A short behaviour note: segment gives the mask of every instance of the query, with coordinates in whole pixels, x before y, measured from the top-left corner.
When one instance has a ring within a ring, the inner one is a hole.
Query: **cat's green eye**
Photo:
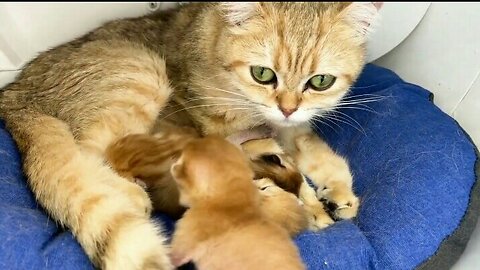
[[[314,76],[308,81],[307,86],[311,88],[316,91],[323,91],[331,87],[335,82],[336,78],[335,76],[326,74],[321,74],[323,75],[318,75]]]
[[[269,68],[260,66],[252,66],[250,69],[251,75],[256,82],[262,84],[271,84],[276,82],[276,76],[273,70]]]

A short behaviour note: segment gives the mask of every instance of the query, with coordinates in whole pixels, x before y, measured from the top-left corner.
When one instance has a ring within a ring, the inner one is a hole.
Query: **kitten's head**
[[[256,139],[244,142],[241,146],[246,155],[250,158],[252,168],[255,174],[255,179],[267,178],[272,180],[277,186],[288,192],[292,193],[298,197],[299,195],[300,187],[305,179],[297,168],[292,158],[286,154],[277,142],[272,138],[267,138],[265,139]]]
[[[190,141],[183,150],[181,156],[171,167],[171,173],[177,184],[180,194],[180,203],[184,206],[192,206],[198,202],[227,201],[232,191],[239,190],[252,193],[255,189],[253,182],[253,172],[249,166],[248,160],[244,154],[239,148],[222,138],[214,136],[208,136]]]
[[[218,5],[226,25],[225,30],[219,38],[216,49],[232,79],[232,83],[262,114],[269,123],[284,126],[296,125],[307,122],[315,116],[334,107],[347,92],[360,73],[365,61],[365,42],[378,14],[379,4],[370,2],[344,3],[305,2],[301,3],[291,2],[255,2],[225,3]]]

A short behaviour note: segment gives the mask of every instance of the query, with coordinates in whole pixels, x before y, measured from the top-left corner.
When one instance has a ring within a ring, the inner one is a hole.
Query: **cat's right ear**
[[[239,26],[246,21],[255,15],[259,8],[259,2],[221,2],[219,3],[222,12],[227,22],[233,26]]]
[[[352,38],[356,40],[360,43],[364,43],[370,33],[374,32],[378,24],[380,17],[379,10],[383,7],[383,2],[353,2],[347,6],[341,14],[342,17],[350,23],[353,28],[355,33]]]

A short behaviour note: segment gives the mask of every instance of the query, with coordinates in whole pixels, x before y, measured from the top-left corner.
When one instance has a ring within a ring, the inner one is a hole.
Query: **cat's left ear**
[[[219,4],[224,16],[228,23],[232,25],[236,26],[240,25],[255,15],[259,8],[259,2],[220,2]]]
[[[383,7],[383,2],[353,2],[346,7],[343,13],[344,18],[351,24],[354,29],[356,33],[356,37],[363,43],[366,39],[369,34],[374,31],[379,19],[379,10]]]

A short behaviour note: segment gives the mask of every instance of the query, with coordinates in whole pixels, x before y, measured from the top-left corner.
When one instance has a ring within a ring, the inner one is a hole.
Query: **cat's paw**
[[[151,213],[153,208],[151,199],[145,189],[139,184],[125,180],[121,181],[116,181],[116,188],[121,190],[121,191],[125,196],[127,198],[131,201],[131,205],[137,209],[137,213],[143,213],[148,217]]]
[[[323,204],[319,201],[318,204],[304,204],[304,209],[305,209],[308,220],[309,228],[310,230],[317,231],[325,228],[333,224],[335,222],[325,210]]]
[[[101,269],[112,270],[122,269],[129,270],[171,270],[175,269],[171,261],[169,254],[169,248],[166,243],[166,237],[162,235],[160,228],[148,219],[131,217],[120,223],[121,227],[117,226],[111,229],[113,233],[109,242],[107,244]]]
[[[317,190],[317,197],[324,203],[326,208],[330,212],[334,219],[340,220],[349,219],[356,217],[358,211],[359,205],[359,200],[358,198],[349,187],[341,183],[339,184],[334,184],[328,185],[322,189]]]

